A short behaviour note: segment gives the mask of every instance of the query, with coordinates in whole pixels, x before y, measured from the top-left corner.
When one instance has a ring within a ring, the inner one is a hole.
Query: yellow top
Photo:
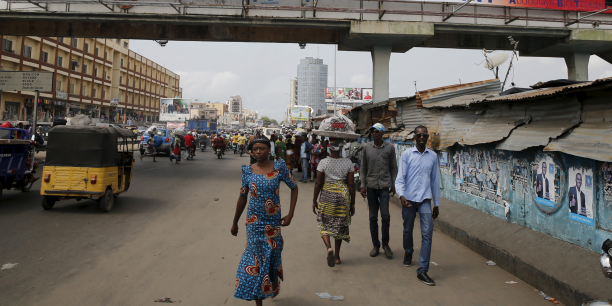
[[[231,138],[233,139],[233,143],[237,143],[240,136],[236,135],[235,135]]]
[[[245,145],[247,140],[244,136],[239,136],[239,137],[237,141],[239,145]]]

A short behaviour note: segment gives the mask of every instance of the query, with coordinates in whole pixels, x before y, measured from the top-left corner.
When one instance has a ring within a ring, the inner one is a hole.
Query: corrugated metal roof
[[[472,145],[484,143],[489,143],[501,140],[507,137],[512,130],[525,119],[527,106],[525,102],[523,105],[515,105],[496,103],[488,106],[467,133],[463,137],[459,142],[463,145]],[[471,111],[476,112],[475,108],[465,111]]]
[[[424,113],[422,109],[417,108],[417,103],[416,98],[412,97],[406,100],[396,102],[396,107],[398,111],[397,122],[398,120],[398,126],[403,125],[405,130],[413,131],[416,126],[424,124],[423,117],[422,113]]]
[[[539,146],[545,146],[549,143],[550,139],[554,139],[578,124],[580,121],[580,115],[581,105],[575,96],[573,97],[566,97],[533,103],[526,109],[527,119],[532,118],[529,123],[518,127],[512,131],[509,137],[497,144],[496,149],[515,151],[520,151],[530,147]]]
[[[612,162],[612,108],[610,104],[610,97],[606,96],[597,98],[590,98],[583,101],[582,120],[583,122],[568,133],[550,142],[544,149],[544,151],[561,151],[573,155],[603,161]]]
[[[403,141],[413,139],[413,131],[411,130],[406,130],[404,131],[398,132],[391,134],[390,138],[395,141]]]
[[[499,91],[495,91],[491,92],[486,92],[482,93],[472,94],[463,95],[448,99],[437,102],[425,104],[422,106],[425,108],[442,108],[458,106],[468,106],[471,104],[476,103],[481,100],[499,97]]]
[[[488,80],[477,82],[447,86],[417,92],[416,94],[422,102],[423,107],[427,107],[430,105],[446,100],[461,96],[495,92],[499,93],[501,90],[501,84],[499,79],[495,79],[493,80]]]
[[[463,137],[470,129],[473,126],[480,116],[474,110],[456,109],[446,109],[436,134],[430,133],[432,140],[432,147],[435,149],[442,149],[451,146],[460,141]]]

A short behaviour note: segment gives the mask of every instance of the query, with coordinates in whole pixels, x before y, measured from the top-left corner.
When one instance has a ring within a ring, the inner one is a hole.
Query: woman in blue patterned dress
[[[257,161],[254,165],[242,165],[242,186],[231,231],[232,235],[236,236],[238,232],[238,223],[247,203],[247,197],[250,193],[250,198],[246,221],[247,243],[238,267],[234,297],[246,300],[255,300],[257,305],[261,305],[264,299],[277,296],[280,288],[280,280],[283,280],[283,271],[281,257],[283,246],[283,239],[281,235],[281,226],[289,226],[293,217],[298,195],[298,189],[284,162],[280,160],[274,162],[269,159],[271,147],[270,143],[266,138],[253,141],[252,149],[250,153]],[[290,213],[281,219],[281,206],[279,196],[280,181],[284,181],[291,190]]]

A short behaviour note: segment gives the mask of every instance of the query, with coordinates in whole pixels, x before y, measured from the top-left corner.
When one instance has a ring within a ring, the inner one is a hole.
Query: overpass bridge
[[[113,1],[109,0],[0,0],[0,35],[30,35],[56,37],[85,37],[166,40],[336,44],[340,50],[371,52],[373,62],[373,98],[374,102],[388,99],[389,77],[389,61],[391,52],[406,52],[415,47],[503,50],[510,50],[514,47],[508,42],[509,35],[519,42],[517,49],[521,56],[550,57],[564,58],[568,68],[568,79],[588,80],[588,59],[593,53],[612,64],[612,10],[608,11],[603,0],[557,0],[553,1],[509,0],[501,5],[498,0],[465,1],[457,0],[441,1],[363,0],[188,0]],[[539,7],[529,7],[531,3],[538,3]]]

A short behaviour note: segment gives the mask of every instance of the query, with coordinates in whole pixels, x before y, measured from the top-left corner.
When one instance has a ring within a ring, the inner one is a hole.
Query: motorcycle
[[[202,152],[204,152],[207,146],[206,142],[207,141],[203,139],[201,140],[200,141],[200,148]]]
[[[236,143],[232,143],[231,145],[233,149],[234,153],[234,154],[238,154],[238,145]]]
[[[607,239],[602,246],[603,253],[600,258],[600,265],[602,272],[607,279],[612,280],[612,240]],[[611,300],[606,301],[597,300],[591,301],[583,304],[583,306],[608,306],[612,305]]]
[[[359,188],[360,184],[360,167],[358,163],[358,158],[355,156],[350,156],[349,159],[353,162],[354,172],[354,183],[357,188]]]
[[[221,149],[217,149],[216,152],[218,159],[221,159],[223,154],[223,153]]]
[[[245,145],[240,145],[239,148],[239,152],[241,158],[245,152]]]
[[[186,158],[186,160],[193,160],[194,155],[195,151],[195,146],[190,146],[192,147],[187,147],[186,149],[188,154]]]

